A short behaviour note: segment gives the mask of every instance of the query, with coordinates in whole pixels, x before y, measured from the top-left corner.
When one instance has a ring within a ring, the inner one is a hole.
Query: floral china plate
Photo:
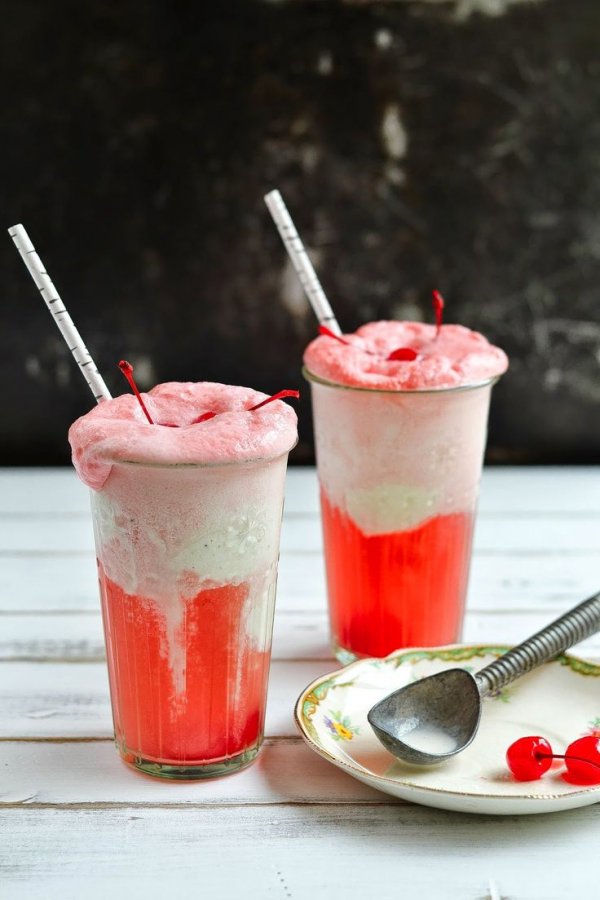
[[[505,764],[505,751],[514,740],[527,735],[546,736],[556,753],[563,753],[566,746],[578,737],[588,734],[600,734],[600,666],[566,654],[534,671],[484,701],[480,727],[474,742],[460,754],[437,767],[414,767],[399,762],[379,743],[367,720],[367,711],[381,698],[404,685],[441,670],[458,666],[475,672],[510,648],[490,645],[455,645],[446,647],[397,651],[383,659],[362,659],[312,682],[299,696],[294,715],[303,738],[314,751],[360,781],[393,796],[424,805],[456,811],[489,814],[526,814],[566,810],[600,801],[600,786],[580,786],[563,779],[564,767],[559,759],[540,781],[516,782]]]

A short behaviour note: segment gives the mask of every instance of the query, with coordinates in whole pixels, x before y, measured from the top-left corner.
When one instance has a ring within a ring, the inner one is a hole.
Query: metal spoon
[[[398,759],[417,765],[430,765],[445,761],[463,750],[473,741],[479,725],[482,702],[484,698],[594,633],[600,629],[600,592],[580,604],[475,674],[457,668],[445,670],[397,690],[374,705],[368,713],[368,720],[381,743]]]

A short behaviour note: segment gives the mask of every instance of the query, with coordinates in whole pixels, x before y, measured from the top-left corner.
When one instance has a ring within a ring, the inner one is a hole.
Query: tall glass
[[[470,563],[473,528],[485,442],[490,393],[496,378],[477,385],[436,390],[388,391],[342,386],[303,370],[311,386],[332,644],[334,653],[343,664],[363,656],[383,657],[399,647],[440,645],[460,641]]]
[[[273,459],[214,465],[150,465],[116,461],[102,490],[92,492],[92,507],[116,743],[124,761],[145,773],[175,779],[193,779],[224,774],[245,766],[255,758],[262,743],[276,585],[280,529],[287,453]]]

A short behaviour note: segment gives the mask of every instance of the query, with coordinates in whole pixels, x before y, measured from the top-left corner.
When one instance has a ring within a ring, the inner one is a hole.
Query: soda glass
[[[336,656],[343,664],[364,656],[383,657],[399,647],[431,646],[457,642],[461,637],[475,513],[485,442],[490,393],[497,377],[475,385],[427,390],[375,390],[332,383],[304,369],[304,374],[311,385],[332,647]]]
[[[274,458],[218,464],[152,465],[114,460],[109,476],[100,491],[91,490],[93,518],[116,745],[123,760],[145,773],[175,779],[193,779],[229,773],[250,763],[258,753],[263,738],[287,452]]]

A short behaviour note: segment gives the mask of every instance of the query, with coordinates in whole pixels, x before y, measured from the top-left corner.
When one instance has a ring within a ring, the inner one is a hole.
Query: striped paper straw
[[[500,892],[497,885],[495,881],[494,882],[490,877],[489,882],[489,900],[501,900]]]
[[[112,397],[55,287],[22,224],[17,224],[8,230],[23,260],[43,298],[98,404]]]
[[[326,326],[337,335],[342,335],[341,330],[318,278],[279,191],[275,189],[263,197],[269,210],[305,292],[319,323]]]

